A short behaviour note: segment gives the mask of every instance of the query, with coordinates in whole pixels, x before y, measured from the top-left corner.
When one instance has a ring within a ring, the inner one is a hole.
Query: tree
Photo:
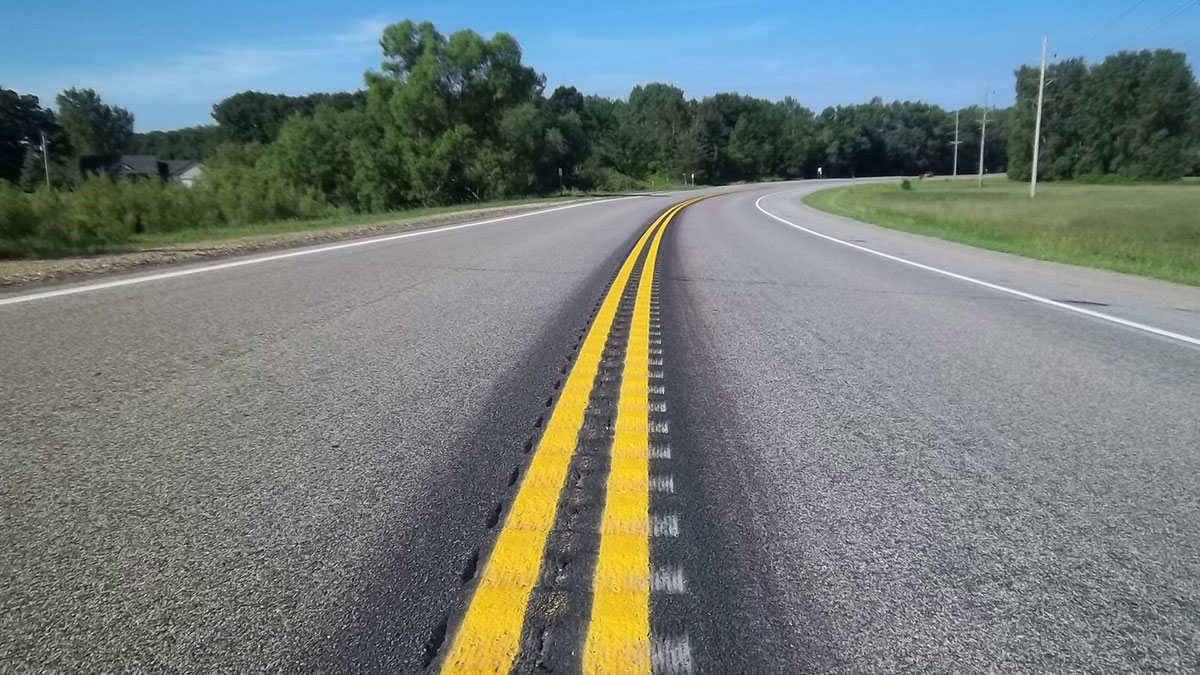
[[[1048,66],[1043,114],[1039,169],[1039,180],[1069,179],[1076,176],[1087,136],[1087,107],[1096,103],[1087,101],[1089,70],[1082,58],[1064,60]],[[1018,141],[1009,146],[1008,159],[1008,176],[1018,180],[1029,180],[1032,172],[1032,140],[1035,124],[1039,69],[1023,65],[1016,73],[1016,98],[1008,131]]]
[[[67,177],[63,167],[74,154],[68,138],[59,125],[53,111],[41,107],[36,96],[22,94],[0,87],[0,179],[25,186],[31,183],[41,184],[44,180],[44,168],[42,154],[41,137],[45,134],[50,157],[52,181],[62,183]],[[36,182],[30,176],[35,172],[30,167],[36,169]]]
[[[94,90],[72,88],[62,91],[56,98],[59,123],[67,133],[75,150],[81,155],[119,154],[127,151],[132,144],[134,115],[122,107],[105,104]]]
[[[628,97],[628,123],[634,127],[632,134],[638,138],[645,154],[638,158],[638,164],[645,167],[645,172],[673,179],[685,168],[679,160],[678,145],[690,125],[691,116],[688,104],[681,89],[672,85],[660,83],[634,86]]]
[[[756,178],[778,176],[784,162],[785,149],[780,141],[784,138],[786,121],[784,109],[763,100],[755,100],[753,108],[739,115],[729,136],[728,154],[735,164],[738,178],[748,180]]]
[[[44,125],[45,111],[40,107],[36,96],[19,94],[11,90],[0,88],[0,178],[15,184],[19,179],[28,149],[40,135],[40,131]]]
[[[696,107],[695,123],[698,127],[696,134],[697,141],[703,150],[704,157],[700,173],[714,183],[722,183],[745,178],[738,163],[729,151],[730,137],[740,117],[754,109],[760,103],[758,99],[734,93],[719,93],[699,101]]]
[[[247,91],[229,96],[213,106],[212,116],[218,125],[220,140],[238,143],[270,143],[277,138],[285,122],[294,115],[311,116],[319,106],[325,105],[337,110],[346,110],[364,106],[366,98],[365,92],[316,93],[303,96],[292,96],[251,91]]]
[[[188,127],[169,131],[153,131],[145,133],[135,133],[130,149],[133,154],[155,155],[160,159],[190,159],[201,160],[206,158],[214,152],[220,141],[220,128],[214,125]]]
[[[481,198],[488,194],[510,192],[508,185],[528,183],[528,179],[507,171],[517,149],[503,146],[514,139],[501,125],[507,124],[545,132],[539,109],[545,78],[522,63],[521,48],[511,36],[500,32],[488,40],[471,30],[459,30],[446,39],[429,21],[419,24],[406,20],[386,27],[380,43],[384,58],[380,72],[367,73],[368,106],[385,127],[403,130],[394,136],[407,172],[410,198],[419,203],[434,204]],[[509,116],[518,108],[526,110],[517,119]]]
[[[1081,161],[1080,173],[1117,174],[1127,178],[1164,180],[1177,178],[1184,175],[1187,143],[1193,107],[1198,97],[1196,80],[1183,53],[1169,50],[1143,51],[1137,52],[1118,52],[1091,69],[1088,80],[1088,107],[1086,126],[1090,137]]]
[[[1091,68],[1079,57],[1048,66],[1038,178],[1045,180],[1069,179],[1092,174],[1115,174],[1131,179],[1173,179],[1184,175],[1195,161],[1188,152],[1197,145],[1197,110],[1200,105],[1200,89],[1183,53],[1166,50],[1131,52],[1118,52]],[[1016,139],[1031,138],[1034,131],[1038,70],[1027,66],[1017,69],[1016,98],[1010,130]],[[1031,142],[1013,143],[1009,155],[1009,176],[1027,181],[1031,174]]]

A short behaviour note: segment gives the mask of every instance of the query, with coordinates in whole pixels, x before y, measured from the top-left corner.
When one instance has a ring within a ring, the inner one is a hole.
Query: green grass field
[[[823,190],[806,196],[805,203],[820,209],[882,226],[1029,257],[1114,270],[1200,286],[1200,183],[1190,181],[1168,184],[1096,185],[1040,183],[1036,200],[1028,197],[1028,184],[992,177],[981,190],[973,180],[948,180],[912,181],[912,190],[902,190],[898,183],[872,184]]]

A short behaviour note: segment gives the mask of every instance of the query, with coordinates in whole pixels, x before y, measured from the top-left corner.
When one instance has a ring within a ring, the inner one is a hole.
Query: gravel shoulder
[[[589,200],[581,199],[567,201],[559,200],[508,206],[466,210],[408,218],[384,220],[378,222],[312,230],[163,246],[137,251],[53,259],[0,261],[0,288],[24,287],[42,283],[70,280],[131,271],[136,269],[223,258],[277,249],[290,248],[335,241],[443,226],[487,218],[521,214],[546,208]]]

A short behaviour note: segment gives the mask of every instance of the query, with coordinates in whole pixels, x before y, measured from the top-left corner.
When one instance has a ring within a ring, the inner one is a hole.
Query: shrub
[[[900,189],[908,191],[914,189],[910,180],[906,178],[902,180],[900,184]]]
[[[609,167],[585,166],[581,174],[584,184],[589,186],[593,190],[601,192],[622,192],[645,189],[646,183]]]
[[[0,180],[0,239],[19,240],[32,235],[37,229],[38,220],[27,194],[13,187],[5,181]]]
[[[105,176],[96,175],[88,177],[65,201],[65,215],[69,240],[89,248],[99,245],[119,243],[129,238],[140,226],[140,215],[130,196],[128,187],[117,183]]]

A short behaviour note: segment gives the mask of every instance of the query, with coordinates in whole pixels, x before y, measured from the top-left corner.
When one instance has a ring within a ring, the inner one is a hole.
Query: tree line
[[[661,83],[638,85],[623,99],[605,98],[562,85],[546,95],[544,76],[525,63],[517,40],[501,32],[488,39],[468,29],[445,36],[431,24],[403,21],[386,27],[379,43],[384,60],[359,92],[290,96],[244,91],[213,105],[214,125],[135,135],[132,115],[84,88],[60,93],[54,111],[40,106],[36,98],[0,88],[0,256],[33,249],[101,247],[140,232],[470,202],[576,190],[622,191],[689,180],[710,184],[816,176],[839,177],[953,172],[955,113],[928,103],[872,101],[811,111],[792,98],[770,101],[731,92],[690,100],[679,87]],[[1043,179],[1068,179],[1096,173],[1166,180],[1200,168],[1200,104],[1195,77],[1180,53],[1162,51],[1115,54],[1091,69],[1078,59],[1051,68],[1043,132]],[[119,184],[78,175],[78,155],[127,153],[205,160],[205,177],[197,188]],[[988,111],[985,169],[1028,179],[1032,125],[1030,91],[1036,97],[1036,70],[1018,69],[1016,106]],[[959,110],[959,174],[977,169],[982,108]],[[46,132],[55,190],[36,189],[43,181],[40,135]]]
[[[1171,180],[1200,170],[1200,89],[1183,53],[1169,50],[1117,52],[1093,67],[1078,58],[1058,62],[1047,67],[1038,180],[1058,180],[1105,176],[1137,180]],[[1039,69],[1025,65],[1016,71],[1016,101],[1011,113],[1011,130],[1015,137],[1033,139],[1039,78]],[[1032,144],[1023,143],[1010,146],[1007,173],[1016,180],[1030,180],[1032,172]]]

